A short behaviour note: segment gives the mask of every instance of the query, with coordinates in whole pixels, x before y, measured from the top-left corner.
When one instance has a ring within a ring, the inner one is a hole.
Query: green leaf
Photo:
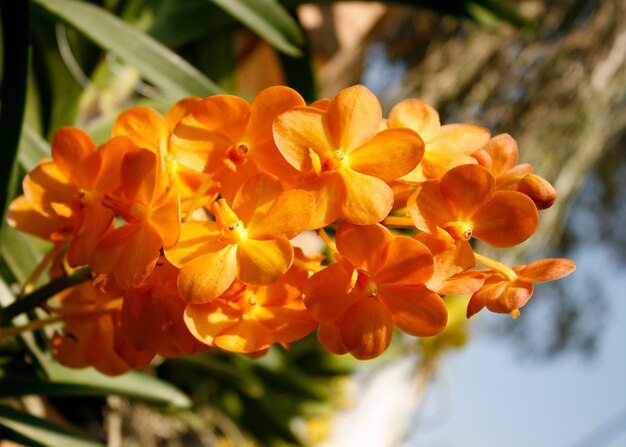
[[[5,439],[32,446],[55,447],[95,447],[102,446],[102,444],[86,438],[65,429],[50,422],[4,405],[0,405],[0,439]]]
[[[286,54],[299,57],[303,54],[301,49],[304,45],[305,40],[301,30],[298,25],[285,9],[276,0],[210,0],[260,36],[280,51]]]
[[[31,171],[42,158],[50,157],[50,147],[46,140],[31,128],[25,125],[22,130],[22,132],[19,146],[18,159],[22,166],[27,171]]]
[[[0,135],[2,135],[2,146],[0,150],[0,218],[3,218],[7,203],[16,193],[18,181],[15,169],[15,163],[26,99],[26,90],[28,78],[29,42],[28,36],[29,30],[28,2],[0,2],[0,10],[2,18],[2,39],[3,43],[2,62],[2,83],[0,91]]]
[[[87,37],[102,47],[118,55],[124,62],[140,71],[146,79],[162,89],[168,94],[177,97],[193,95],[204,96],[221,93],[220,88],[198,70],[178,55],[146,34],[133,28],[122,20],[100,7],[85,2],[74,0],[34,0],[34,3],[64,22],[72,26]]]
[[[2,384],[0,396],[13,396],[27,394],[88,396],[101,396],[111,394],[119,395],[157,405],[166,407],[185,408],[191,407],[191,402],[188,396],[172,385],[155,377],[139,372],[133,371],[120,376],[112,377],[104,375],[91,368],[81,369],[71,369],[52,362],[47,371],[49,376],[48,380],[32,377],[4,378],[0,380]],[[11,390],[12,386],[5,386],[5,383],[11,383],[16,390]]]
[[[0,226],[0,255],[20,284],[24,283],[38,264],[41,258],[41,252],[35,244],[35,238],[9,227],[5,221]]]

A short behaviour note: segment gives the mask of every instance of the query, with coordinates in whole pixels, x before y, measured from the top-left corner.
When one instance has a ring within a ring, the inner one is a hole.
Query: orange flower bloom
[[[208,179],[207,175],[187,167],[177,162],[170,149],[170,134],[178,123],[200,99],[191,97],[180,101],[173,106],[165,117],[152,109],[144,107],[137,107],[129,109],[120,114],[113,125],[112,136],[123,135],[131,139],[138,147],[149,150],[155,153],[157,157],[157,176],[167,176],[169,183],[178,191],[183,207],[186,211],[188,204],[195,200],[198,205],[204,204],[209,200],[214,200],[215,191],[202,191],[200,197],[196,197],[197,192]],[[164,179],[158,181],[166,183]]]
[[[112,274],[117,284],[124,289],[137,285],[148,276],[159,258],[161,247],[170,247],[176,243],[180,230],[180,207],[177,192],[169,187],[166,176],[157,175],[157,157],[152,151],[141,149],[127,154],[123,161],[121,171],[121,186],[113,193],[105,195],[104,205],[113,210],[125,220],[126,224],[116,229],[104,237],[97,245],[90,260],[90,265],[95,272]]]
[[[170,145],[173,158],[183,164],[198,171],[211,174],[220,185],[220,194],[229,201],[233,199],[236,192],[246,180],[261,171],[276,176],[285,182],[292,184],[298,173],[282,157],[275,146],[272,134],[272,123],[275,117],[289,108],[306,104],[301,96],[294,90],[283,86],[276,86],[265,89],[255,96],[250,104],[240,97],[229,95],[216,95],[205,98],[190,108],[191,114],[183,118],[174,129]]]
[[[439,179],[449,170],[457,166],[468,164],[476,164],[476,160],[470,155],[483,148],[489,142],[490,132],[486,128],[470,124],[453,124],[441,126],[438,112],[427,104],[417,99],[408,99],[398,104],[391,110],[387,124],[389,128],[408,128],[417,132],[425,142],[425,151],[421,163],[412,171],[398,180],[413,183],[419,183],[431,179]]]
[[[574,271],[576,267],[574,262],[568,259],[557,258],[559,259],[543,259],[532,262],[526,265],[517,266],[512,269],[502,269],[495,271],[485,279],[483,286],[473,294],[468,304],[467,317],[470,317],[485,307],[496,313],[509,313],[514,319],[520,315],[519,309],[525,305],[532,296],[534,289],[534,284],[559,279],[568,275]]]
[[[375,96],[363,86],[354,86],[342,91],[329,102],[327,111],[316,107],[296,107],[278,116],[274,122],[274,138],[281,153],[292,166],[305,174],[305,181],[298,186],[315,194],[316,210],[308,228],[320,228],[331,223],[341,216],[350,222],[363,225],[377,223],[387,216],[393,205],[394,195],[387,183],[410,172],[419,162],[423,153],[423,142],[416,133],[408,129],[389,129],[379,132],[382,118],[381,108]]]
[[[120,331],[128,344],[135,350],[142,352],[149,352],[166,357],[175,357],[191,354],[200,350],[202,345],[195,340],[188,330],[183,321],[183,315],[186,303],[181,298],[177,287],[178,269],[171,265],[165,258],[161,257],[149,276],[137,287],[125,291],[123,303],[121,310]]]
[[[326,348],[335,353],[349,352],[358,359],[370,359],[378,356],[386,349],[390,342],[394,325],[410,335],[421,336],[435,335],[446,327],[447,311],[443,300],[424,285],[430,278],[433,272],[433,257],[425,246],[414,239],[406,237],[395,237],[382,225],[358,226],[343,221],[338,227],[336,237],[339,261],[314,274],[306,284],[303,291],[306,306],[320,325],[319,339]]]
[[[119,337],[119,314],[122,304],[122,298],[118,291],[103,293],[96,289],[91,282],[86,282],[62,292],[55,297],[60,307],[53,310],[62,316],[65,322],[63,333],[55,333],[51,342],[53,354],[61,364],[73,368],[83,368],[92,366],[102,373],[109,375],[119,375],[135,367],[139,368],[148,365],[155,353],[142,353],[134,350],[129,346],[124,346],[124,340]]]
[[[248,285],[256,286],[269,284],[275,281],[290,268],[293,258],[293,248],[288,239],[292,238],[304,230],[313,212],[314,202],[312,195],[302,190],[285,191],[278,180],[265,174],[259,174],[247,181],[235,197],[232,210],[225,199],[220,199],[212,208],[216,221],[191,221],[183,224],[179,241],[175,246],[164,250],[169,261],[181,269],[178,285],[184,299],[191,303],[208,303],[223,294],[236,279]]]
[[[207,304],[188,304],[185,310],[185,321],[191,332],[196,338],[207,345],[221,348],[232,352],[253,353],[266,349],[275,343],[290,343],[300,339],[312,332],[316,328],[316,323],[307,310],[302,299],[301,291],[309,273],[293,265],[286,274],[270,285],[255,287],[236,282],[220,297]],[[297,257],[305,259],[301,252],[296,252]]]
[[[551,184],[544,179],[532,173],[533,167],[528,164],[517,165],[518,151],[518,144],[509,134],[502,134],[493,138],[484,149],[484,154],[479,157],[482,164],[490,169],[496,180],[496,189],[509,189],[521,192],[531,198],[539,210],[546,209],[552,206],[556,199],[556,192]]]
[[[524,194],[514,191],[495,191],[495,178],[487,169],[476,165],[462,165],[450,170],[439,180],[432,180],[419,185],[415,192],[409,197],[408,206],[411,219],[419,230],[431,233],[437,233],[437,227],[444,229],[456,240],[468,240],[473,236],[496,247],[511,247],[524,241],[534,233],[538,223],[538,214],[534,203]]]
[[[9,223],[16,228],[59,243],[70,241],[67,256],[68,263],[74,267],[86,265],[95,246],[103,235],[112,228],[114,212],[102,205],[103,196],[118,186],[120,182],[119,170],[123,156],[133,148],[132,142],[123,137],[112,139],[99,150],[89,136],[79,129],[66,127],[57,131],[52,142],[52,161],[42,161],[23,181],[24,196],[17,199],[11,204],[8,214]]]

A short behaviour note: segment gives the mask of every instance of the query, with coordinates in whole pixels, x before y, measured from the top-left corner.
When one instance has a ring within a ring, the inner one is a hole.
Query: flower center
[[[223,197],[213,204],[213,212],[215,216],[217,225],[223,238],[229,242],[235,244],[247,239],[248,233],[243,223],[229,206]]]
[[[468,241],[472,236],[472,228],[470,224],[466,222],[460,222],[450,222],[445,224],[443,228],[445,230],[457,241]]]

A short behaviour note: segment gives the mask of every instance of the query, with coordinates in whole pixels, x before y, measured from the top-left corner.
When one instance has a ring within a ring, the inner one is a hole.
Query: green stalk
[[[30,310],[34,309],[44,303],[53,296],[61,291],[85,281],[90,278],[91,271],[88,267],[84,267],[75,271],[67,276],[59,277],[22,298],[19,298],[6,308],[0,310],[0,327],[9,323],[14,317]]]

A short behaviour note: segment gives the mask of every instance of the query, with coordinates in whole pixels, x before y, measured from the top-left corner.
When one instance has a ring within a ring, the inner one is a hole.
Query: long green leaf
[[[275,0],[210,0],[267,41],[277,49],[286,54],[299,57],[303,54],[301,49],[306,41],[298,25],[285,9]]]
[[[23,126],[19,147],[18,158],[23,168],[27,171],[32,170],[41,159],[50,156],[50,147],[43,137],[28,126]]]
[[[2,18],[3,63],[2,82],[0,93],[0,135],[2,135],[2,148],[0,148],[0,218],[3,218],[6,205],[15,193],[18,180],[14,169],[18,144],[24,113],[26,98],[26,90],[28,75],[29,20],[28,11],[28,2],[11,2],[1,1],[0,10]]]
[[[188,396],[172,385],[155,377],[143,373],[132,371],[121,376],[113,377],[106,376],[91,368],[78,370],[67,368],[57,363],[52,363],[48,369],[49,381],[36,378],[25,378],[1,379],[5,381],[12,380],[17,391],[13,391],[3,385],[0,395],[17,395],[37,393],[51,395],[63,395],[86,396],[114,394],[139,400],[156,405],[179,408],[191,408],[191,402]]]
[[[100,447],[102,444],[80,436],[50,422],[4,405],[0,405],[0,438],[10,440],[27,445],[35,446],[54,447]]]
[[[193,95],[204,96],[220,93],[221,89],[185,60],[149,36],[137,30],[104,9],[85,2],[74,0],[33,0],[36,4],[60,20],[72,26],[87,37],[102,47],[118,55],[124,62],[140,71],[145,78],[171,95],[177,97]]]

